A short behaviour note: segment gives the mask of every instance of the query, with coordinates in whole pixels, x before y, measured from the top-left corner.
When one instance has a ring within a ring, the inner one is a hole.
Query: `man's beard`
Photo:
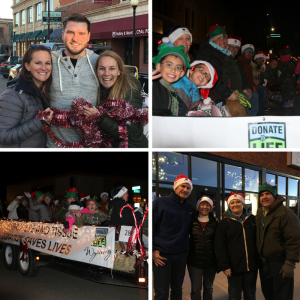
[[[85,46],[79,50],[75,52],[71,50],[68,46],[69,45],[65,45],[66,48],[70,54],[75,55],[79,55],[84,49],[85,51],[86,46]]]

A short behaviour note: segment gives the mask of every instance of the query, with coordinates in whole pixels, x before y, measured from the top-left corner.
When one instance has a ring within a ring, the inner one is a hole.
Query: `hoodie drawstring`
[[[87,59],[90,66],[92,70],[92,74],[93,73],[97,83],[97,87],[99,87],[98,79],[91,64],[88,54],[89,53],[86,53]]]
[[[59,74],[60,88],[61,94],[63,92],[62,87],[61,73],[60,64],[60,60],[61,56],[59,54],[58,60],[58,64]]]

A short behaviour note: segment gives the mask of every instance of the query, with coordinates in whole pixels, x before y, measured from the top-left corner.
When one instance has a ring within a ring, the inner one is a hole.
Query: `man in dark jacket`
[[[189,229],[192,213],[194,209],[190,203],[186,201],[192,190],[193,186],[191,180],[184,175],[180,174],[175,181],[173,190],[170,196],[156,198],[153,202],[153,265],[154,285],[155,295],[154,300],[167,300],[169,297],[169,290],[171,286],[171,300],[182,300],[182,286],[184,278],[187,259],[187,253],[189,249]]]
[[[276,186],[272,186],[265,182],[259,189],[260,204],[263,206],[257,210],[256,224],[257,226],[257,237],[256,241],[257,247],[261,260],[260,275],[262,291],[266,300],[293,300],[294,276],[295,263],[299,262],[300,242],[300,229],[299,220],[292,210],[283,205],[284,198],[276,193]]]

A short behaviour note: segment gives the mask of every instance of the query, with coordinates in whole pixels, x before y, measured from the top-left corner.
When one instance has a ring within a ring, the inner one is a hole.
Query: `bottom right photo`
[[[273,152],[152,152],[152,222],[153,244],[152,263],[153,277],[153,299],[158,300],[204,299],[231,300],[249,299],[284,300],[300,300],[300,269],[299,265],[300,239],[299,204],[300,152]]]

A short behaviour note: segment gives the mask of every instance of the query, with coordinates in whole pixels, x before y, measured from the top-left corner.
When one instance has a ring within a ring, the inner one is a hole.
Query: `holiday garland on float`
[[[53,117],[49,125],[43,124],[43,131],[54,140],[55,145],[64,148],[81,148],[85,147],[96,148],[112,148],[113,137],[106,133],[98,127],[97,122],[102,118],[108,116],[118,122],[119,137],[122,141],[120,143],[120,148],[128,148],[128,139],[127,126],[128,122],[132,124],[139,122],[143,123],[148,122],[148,113],[140,109],[134,108],[127,100],[111,98],[105,100],[101,106],[96,106],[98,111],[95,115],[89,116],[84,116],[83,105],[92,108],[93,106],[91,102],[82,98],[79,99],[75,98],[71,105],[71,110],[62,110],[55,108],[50,108],[53,112]],[[50,126],[61,127],[65,128],[76,127],[77,131],[85,137],[80,141],[71,143],[63,141],[54,134]],[[39,111],[35,117],[43,121],[51,112]]]

